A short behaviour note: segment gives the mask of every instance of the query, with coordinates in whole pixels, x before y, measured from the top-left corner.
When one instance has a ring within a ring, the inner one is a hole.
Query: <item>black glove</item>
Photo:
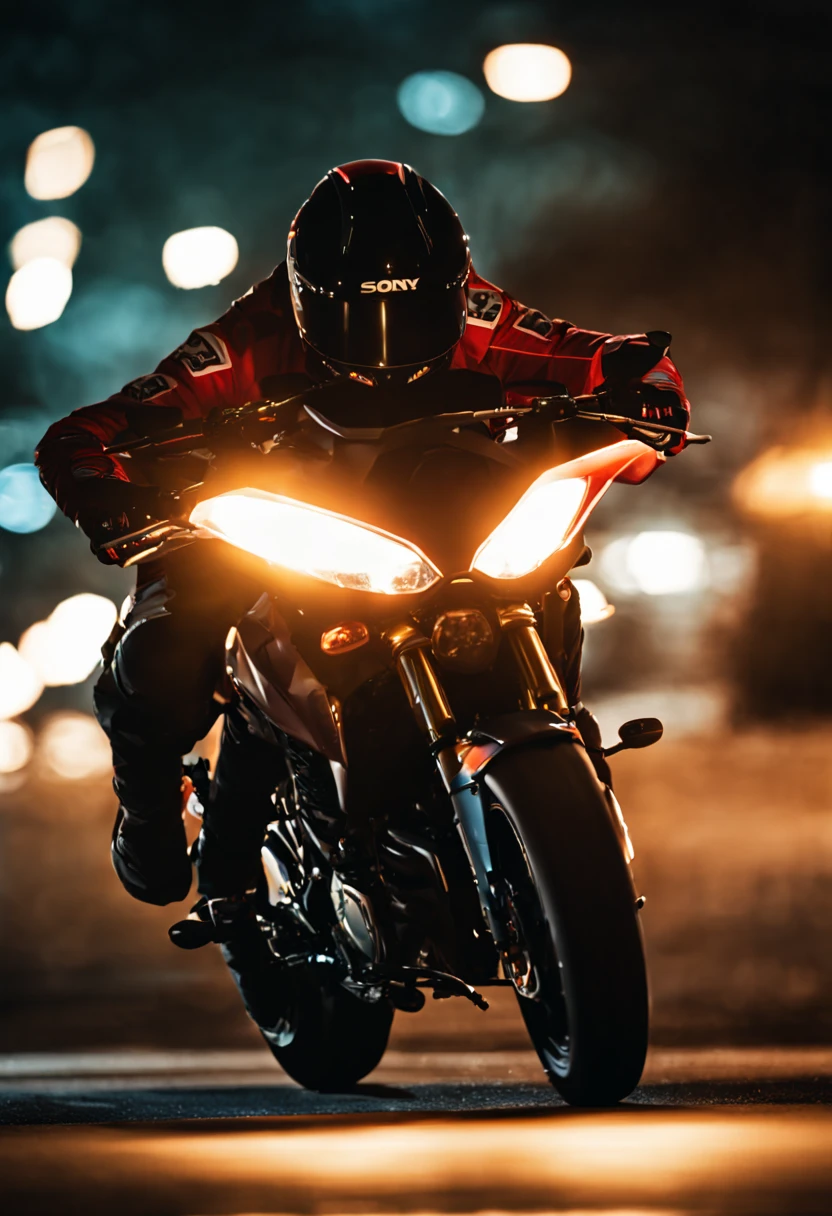
[[[638,427],[638,422],[664,423],[674,428],[685,429],[688,419],[687,410],[670,377],[664,377],[668,382],[667,389],[645,380],[667,352],[671,336],[660,330],[644,335],[610,339],[606,342],[602,357],[603,382],[598,391],[606,394],[609,411],[632,419],[634,425],[618,428],[659,451],[669,450],[680,443],[680,436],[673,433]]]
[[[659,451],[665,451],[680,443],[681,436],[673,432],[638,426],[640,421],[656,424],[664,423],[677,429],[686,429],[687,413],[676,391],[659,389],[654,384],[638,383],[622,387],[603,385],[602,390],[606,392],[610,412],[632,419],[631,424],[613,424],[629,436],[635,438]]]
[[[115,478],[93,477],[85,479],[76,516],[76,524],[91,541],[91,549],[103,564],[117,564],[118,556],[106,548],[107,541],[137,530],[157,520],[166,518],[169,513],[168,504],[164,501],[171,496],[162,494],[157,487],[138,485]]]

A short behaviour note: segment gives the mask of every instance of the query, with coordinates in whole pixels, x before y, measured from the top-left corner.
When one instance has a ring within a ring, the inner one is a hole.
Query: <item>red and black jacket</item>
[[[213,408],[239,406],[263,396],[260,386],[272,375],[306,371],[306,355],[292,312],[285,263],[238,300],[216,321],[196,330],[151,373],[128,383],[122,390],[101,403],[81,408],[50,426],[34,454],[44,484],[66,514],[74,518],[83,495],[83,479],[98,476],[130,480],[124,467],[101,450],[127,427],[125,408],[137,403],[178,407],[186,420],[208,415]],[[562,383],[573,396],[594,391],[605,379],[602,359],[612,335],[581,329],[523,305],[472,271],[468,283],[468,323],[450,366],[493,374],[504,384],[522,380],[548,380]],[[643,379],[667,394],[671,405],[662,411],[669,425],[685,428],[690,414],[680,373],[666,355]],[[682,443],[669,448],[670,452],[680,450]]]

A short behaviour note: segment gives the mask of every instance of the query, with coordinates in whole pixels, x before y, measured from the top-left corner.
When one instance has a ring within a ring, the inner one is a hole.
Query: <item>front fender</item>
[[[547,710],[527,710],[492,718],[481,723],[470,733],[460,754],[461,768],[450,784],[450,792],[455,814],[455,822],[471,866],[484,916],[498,950],[505,945],[505,929],[499,916],[493,874],[493,866],[486,828],[487,792],[480,779],[495,758],[507,752],[541,746],[549,747],[572,743],[583,744],[577,727]]]

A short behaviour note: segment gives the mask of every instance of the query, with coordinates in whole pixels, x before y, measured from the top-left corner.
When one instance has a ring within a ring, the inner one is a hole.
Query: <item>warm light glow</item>
[[[428,133],[446,136],[458,136],[474,128],[482,117],[485,107],[484,97],[475,84],[465,77],[451,71],[422,71],[407,77],[398,87],[397,100],[400,112],[411,125]]]
[[[9,721],[0,721],[0,775],[7,775],[20,771],[29,763],[33,750],[33,744],[31,732],[26,726],[20,723]]]
[[[60,603],[46,621],[37,622],[24,632],[19,643],[20,653],[37,672],[43,684],[47,686],[71,685],[82,682],[91,674],[100,660],[101,647],[112,629],[117,617],[117,608],[108,598],[83,592]]]
[[[832,461],[824,461],[814,465],[810,471],[810,490],[815,498],[832,500]]]
[[[13,718],[29,709],[39,698],[43,690],[43,683],[34,667],[8,642],[0,643],[0,721]]]
[[[234,270],[237,264],[239,253],[236,239],[227,231],[219,227],[208,226],[189,229],[174,234],[168,238],[163,247],[162,256],[163,267],[168,278],[174,286],[185,289],[195,289],[217,284]]]
[[[323,632],[320,645],[323,652],[330,654],[346,653],[363,645],[369,640],[370,635],[367,626],[361,622],[351,621],[346,621],[332,627]]]
[[[708,579],[706,554],[704,544],[698,537],[686,532],[668,530],[664,531],[645,531],[633,537],[622,537],[607,546],[601,555],[600,566],[605,578],[614,586],[623,591],[646,594],[651,596],[688,593],[704,587]]]
[[[615,613],[615,607],[609,603],[604,593],[593,581],[586,579],[573,579],[572,583],[579,596],[581,612],[581,620],[584,625],[589,625],[598,623],[608,619]]]
[[[10,242],[9,253],[12,266],[16,271],[29,262],[41,257],[52,258],[71,268],[76,260],[81,244],[81,232],[73,222],[63,217],[52,216],[26,225],[17,232]]]
[[[45,131],[33,141],[28,150],[25,172],[25,187],[31,197],[41,200],[51,200],[65,198],[77,191],[87,180],[92,170],[95,157],[94,145],[89,133],[79,127],[69,126]]]
[[[556,470],[550,470],[542,475],[529,489],[478,550],[470,567],[494,578],[518,578],[532,572],[571,539],[571,532],[588,488],[588,482],[582,478],[558,479]]]
[[[28,262],[13,274],[7,287],[5,299],[6,308],[13,327],[23,331],[33,330],[55,322],[62,314],[71,295],[73,283],[72,272],[68,266],[54,257],[40,257]]]
[[[570,60],[560,49],[548,45],[519,43],[500,46],[488,54],[482,67],[489,87],[498,95],[513,101],[528,102],[551,100],[563,94],[569,85],[572,73]]]
[[[425,590],[439,580],[440,574],[420,550],[405,541],[349,518],[290,499],[256,490],[246,489],[201,502],[191,513],[190,521],[237,547],[277,565],[345,588],[391,595]]]
[[[31,533],[39,530],[49,523],[57,511],[57,505],[42,485],[36,467],[30,464],[14,464],[0,470],[0,528],[17,533]]]
[[[832,509],[832,458],[827,447],[826,452],[819,453],[817,448],[791,449],[776,447],[763,454],[742,472],[735,482],[734,497],[740,507],[748,514],[765,518],[783,518]]]
[[[47,773],[64,779],[79,780],[110,772],[112,764],[110,747],[106,737],[96,721],[91,715],[75,712],[61,712],[53,715],[46,720],[38,738],[38,757]]]

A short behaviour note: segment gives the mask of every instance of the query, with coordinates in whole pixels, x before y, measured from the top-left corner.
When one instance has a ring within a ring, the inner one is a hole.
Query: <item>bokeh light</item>
[[[633,537],[622,537],[610,543],[601,554],[600,567],[604,578],[613,586],[622,591],[654,596],[690,593],[703,587],[707,582],[708,574],[705,546],[697,536],[682,531],[665,530],[661,531],[644,531]]]
[[[541,44],[518,43],[500,46],[489,53],[483,64],[483,71],[489,88],[498,95],[510,100],[522,102],[536,102],[554,99],[564,93],[571,80],[572,70],[570,61],[564,52],[552,46]]]
[[[797,516],[816,511],[829,511],[832,507],[832,460],[827,453],[819,456],[817,448],[791,449],[776,447],[762,454],[738,476],[734,489],[734,497],[741,509],[751,515],[766,518]]]
[[[33,141],[28,150],[25,172],[25,187],[30,196],[39,200],[50,200],[66,198],[76,192],[87,180],[92,170],[95,157],[94,143],[88,132],[76,126],[68,126],[45,131]]]
[[[27,766],[32,756],[33,750],[32,732],[23,724],[11,721],[0,721],[0,775],[4,776],[18,772]]]
[[[61,712],[50,716],[44,723],[37,741],[38,759],[46,774],[69,780],[80,780],[103,774],[111,770],[111,754],[108,740],[92,715],[76,712]]]
[[[232,234],[219,227],[208,226],[189,229],[174,234],[168,238],[163,247],[162,260],[165,272],[169,280],[174,286],[185,289],[194,289],[217,284],[235,269],[239,254],[237,241]]]
[[[832,500],[832,461],[823,461],[812,466],[810,473],[810,490],[815,498]]]
[[[10,242],[9,249],[10,258],[13,268],[17,270],[27,263],[38,258],[52,258],[71,268],[76,260],[81,244],[82,237],[79,228],[71,221],[65,217],[53,216],[27,224],[17,232]]]
[[[34,667],[8,642],[0,643],[0,722],[15,717],[32,707],[43,692],[43,683]]]
[[[480,90],[472,81],[456,73],[447,71],[422,71],[409,76],[400,84],[397,94],[398,107],[404,118],[413,126],[428,133],[446,136],[458,136],[474,128],[480,122],[485,108],[485,100]]]
[[[60,318],[72,293],[73,280],[71,268],[54,257],[38,257],[26,263],[12,275],[7,288],[5,299],[6,308],[13,327],[19,330],[33,330],[51,324]]]
[[[581,620],[583,625],[592,625],[608,619],[614,614],[615,610],[614,606],[608,602],[606,595],[591,579],[572,579],[573,585],[579,594],[581,613]]]
[[[101,648],[117,619],[117,608],[108,598],[90,593],[80,593],[60,603],[47,620],[36,622],[25,631],[20,640],[19,647],[20,654],[34,669],[45,686],[71,685],[82,682],[90,675],[99,662]]]
[[[30,533],[40,530],[48,524],[57,511],[56,503],[41,484],[37,469],[34,465],[21,463],[8,466],[0,471],[0,528],[17,533]]]

